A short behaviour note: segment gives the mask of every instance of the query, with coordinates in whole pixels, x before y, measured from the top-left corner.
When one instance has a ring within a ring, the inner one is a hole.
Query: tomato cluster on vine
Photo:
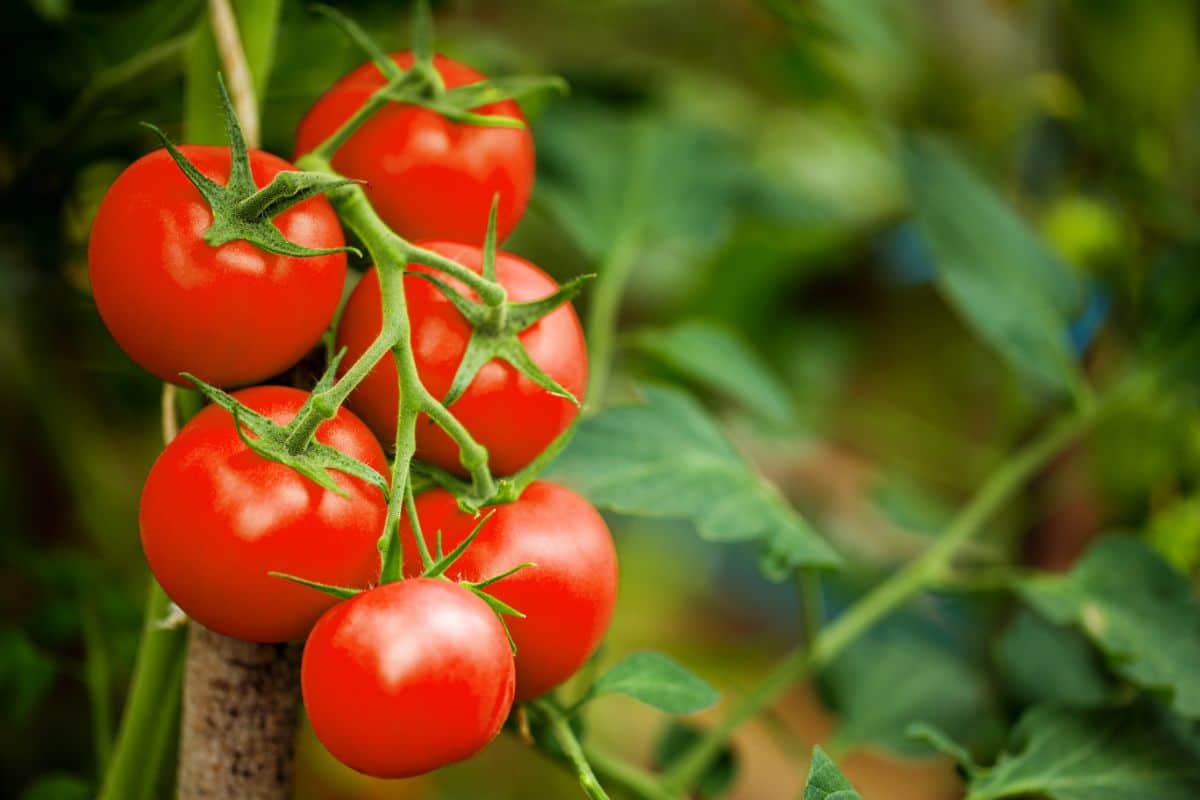
[[[304,639],[302,695],[313,729],[332,754],[355,769],[384,778],[413,775],[471,756],[498,734],[515,703],[537,698],[567,680],[595,652],[610,623],[617,587],[617,560],[611,536],[597,510],[569,489],[532,478],[508,481],[509,495],[465,496],[461,476],[469,472],[460,453],[465,436],[486,452],[489,469],[504,477],[527,470],[575,421],[587,380],[586,348],[577,313],[554,280],[527,260],[495,248],[523,215],[534,177],[534,144],[516,101],[503,97],[456,110],[419,99],[479,85],[484,76],[447,58],[398,53],[351,71],[316,102],[297,132],[297,159],[335,139],[330,170],[306,172],[269,153],[246,148],[229,107],[231,146],[166,145],[130,165],[103,198],[89,246],[89,269],[96,305],[115,340],[137,364],[166,382],[199,388],[213,403],[194,416],[166,446],[146,478],[140,509],[140,536],[149,567],[167,594],[194,622],[231,637],[264,643]],[[388,307],[377,264],[357,283],[331,333],[347,275],[347,245],[330,192],[351,203],[366,198],[397,240],[440,261],[401,264],[402,308]],[[328,337],[344,352],[312,391],[278,384],[278,377]],[[452,427],[426,403],[407,417],[398,348],[408,348],[419,384],[454,417]],[[481,300],[471,274],[504,290],[483,324],[468,311]],[[389,314],[406,314],[408,337],[381,349]],[[412,457],[445,486],[413,493]],[[426,83],[413,94],[377,102],[381,92],[409,83]],[[413,426],[411,453],[396,447],[402,425]]]

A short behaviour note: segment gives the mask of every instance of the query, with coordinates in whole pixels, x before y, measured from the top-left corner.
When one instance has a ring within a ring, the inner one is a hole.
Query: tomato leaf
[[[1099,657],[1083,635],[1071,628],[1054,624],[1032,610],[1021,609],[1001,637],[995,649],[995,657],[999,673],[1009,692],[1024,704],[1050,703],[1073,708],[1094,708],[1110,703],[1113,692]]]
[[[654,747],[654,761],[661,772],[668,772],[677,760],[690,750],[702,737],[703,729],[689,724],[678,718],[670,718]],[[695,783],[695,796],[700,800],[712,800],[726,795],[738,774],[739,762],[733,747],[726,743]]]
[[[1130,536],[1110,536],[1096,544],[1070,574],[1038,576],[1023,583],[1020,590],[1027,601],[1052,621],[1077,627],[1107,656],[1112,667],[1124,678],[1146,690],[1166,693],[1176,712],[1191,719],[1200,719],[1200,607],[1193,597],[1187,579],[1171,567],[1142,541]]]
[[[1067,331],[1072,318],[1082,309],[1082,289],[1074,275],[997,195],[974,175],[944,143],[924,136],[909,142],[904,157],[917,224],[936,264],[939,287],[972,327],[1019,371],[1053,393],[1067,394],[1083,380],[1070,349]]]
[[[683,322],[672,327],[643,329],[632,336],[632,343],[639,350],[689,378],[734,400],[767,422],[779,426],[787,425],[793,414],[794,400],[789,389],[782,383],[762,357],[734,330],[709,322],[695,320]]]
[[[806,781],[802,800],[861,800],[863,799],[821,747],[818,745],[814,747],[810,764],[810,770]]]
[[[665,655],[652,651],[640,651],[628,655],[602,675],[591,687],[591,695],[623,694],[658,709],[676,714],[690,714],[710,707],[718,701],[719,695],[710,685]]]
[[[1055,800],[1190,800],[1200,795],[1200,764],[1195,747],[1158,724],[1152,711],[1143,707],[1083,712],[1040,706],[1025,713],[1014,730],[1008,749],[991,768],[981,768],[969,760],[961,763],[970,780],[967,800],[996,800],[1037,796]],[[944,751],[961,758],[966,753],[943,737],[933,736]],[[914,729],[914,733],[929,736],[929,729]]]
[[[832,567],[840,563],[839,557],[800,514],[734,448],[700,404],[684,392],[659,386],[644,386],[645,404],[612,407],[581,422],[571,443],[550,469],[555,478],[577,489],[598,506],[629,515],[685,518],[693,521],[703,539],[721,542],[747,541],[760,543],[763,552],[759,567],[768,578],[780,581],[799,566]]]

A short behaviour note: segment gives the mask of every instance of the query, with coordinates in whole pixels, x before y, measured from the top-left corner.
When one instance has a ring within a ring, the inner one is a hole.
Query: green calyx
[[[224,187],[207,177],[179,151],[162,130],[148,123],[142,123],[157,134],[171,157],[209,205],[213,216],[213,222],[203,235],[204,240],[214,247],[237,240],[247,241],[264,251],[285,256],[308,257],[343,252],[360,253],[353,247],[309,248],[287,240],[273,222],[273,218],[285,210],[312,197],[355,181],[322,173],[291,171],[281,172],[266,186],[260,189],[253,180],[247,146],[223,80],[219,78],[220,96],[227,127],[231,159],[229,177]]]
[[[426,272],[407,272],[433,283],[468,321],[473,331],[462,359],[443,402],[448,408],[462,395],[481,368],[494,358],[506,361],[540,387],[579,406],[580,400],[541,369],[532,358],[518,337],[520,333],[577,295],[584,284],[594,276],[582,275],[568,281],[547,297],[535,301],[514,303],[506,301],[493,305],[472,301],[443,279]],[[483,253],[483,278],[495,282],[496,224],[497,202],[493,202]]]
[[[313,8],[329,19],[368,55],[388,82],[373,95],[368,107],[389,101],[424,107],[455,123],[520,129],[526,127],[522,120],[498,114],[482,114],[475,111],[480,107],[510,99],[518,100],[533,94],[549,90],[565,93],[569,87],[562,78],[555,76],[519,76],[486,79],[466,85],[448,89],[434,65],[433,32],[432,16],[425,0],[415,3],[411,48],[414,64],[407,70],[400,67],[356,23],[329,6],[318,5]],[[355,128],[362,120],[352,120],[350,124]],[[339,145],[348,133],[336,139]]]
[[[388,481],[372,468],[332,447],[313,440],[309,441],[299,450],[289,445],[293,433],[292,425],[280,426],[243,404],[227,393],[185,372],[185,377],[212,402],[233,414],[235,427],[240,438],[256,454],[293,469],[323,488],[343,497],[348,494],[334,479],[332,474],[335,470],[360,479],[379,489],[386,498],[389,493]],[[332,362],[314,391],[296,416],[296,422],[306,417],[305,413],[319,391],[331,384],[340,356]]]

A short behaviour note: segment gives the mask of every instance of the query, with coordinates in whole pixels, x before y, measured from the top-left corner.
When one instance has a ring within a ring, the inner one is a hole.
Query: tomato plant
[[[463,588],[445,581],[417,578],[374,588],[334,607],[322,616],[306,642],[302,666],[303,699],[314,731],[323,744],[342,762],[369,775],[394,778],[416,775],[471,756],[497,735],[513,703],[515,676],[512,653],[501,622],[487,604]]]
[[[331,162],[340,173],[367,181],[366,193],[380,215],[394,229],[409,239],[438,239],[481,244],[486,230],[488,213],[494,197],[499,197],[497,237],[503,241],[519,221],[528,201],[534,177],[534,149],[532,137],[524,125],[515,128],[481,125],[449,119],[435,109],[402,103],[391,103],[379,110],[345,141]],[[312,107],[297,130],[296,157],[309,152],[350,119],[387,80],[377,65],[367,62],[340,79]],[[445,89],[451,90],[484,80],[484,76],[472,68],[438,54],[431,63]],[[525,119],[515,101],[503,100],[474,108],[475,113],[502,116],[524,124]],[[413,53],[406,51],[389,56],[397,66],[408,71],[414,64]]]
[[[573,675],[594,652],[609,627],[617,590],[617,557],[607,526],[591,504],[566,488],[540,480],[529,485],[516,501],[495,507],[495,512],[447,574],[453,578],[479,582],[522,564],[531,565],[489,586],[490,594],[525,614],[507,622],[516,648],[517,700],[528,700],[543,694]],[[458,509],[455,496],[440,489],[421,494],[416,501],[417,518],[428,547],[432,549],[439,532],[444,548],[455,548],[471,533],[479,519]],[[423,568],[410,522],[401,530],[406,575],[420,575]]]
[[[490,464],[498,474],[511,474],[529,463],[572,423],[579,410],[570,399],[545,388],[504,360],[494,359],[482,365],[468,386],[450,406],[455,416],[488,451]],[[435,397],[446,397],[460,368],[472,337],[472,327],[442,290],[421,276],[434,274],[432,268],[419,265],[404,279],[418,376]],[[573,308],[568,304],[559,306],[516,336],[536,365],[575,397],[582,397],[587,379],[587,355],[581,327]],[[382,308],[377,271],[367,272],[348,300],[338,328],[337,347],[348,350],[343,365],[353,365],[379,333],[382,323]],[[400,397],[394,357],[385,356],[351,395],[350,404],[385,442],[394,441]],[[533,264],[508,252],[497,252],[495,261],[496,279],[514,303],[541,300],[559,287],[552,279]],[[458,445],[448,434],[426,418],[416,426],[417,457],[448,469],[460,469]],[[468,245],[434,242],[425,247],[479,273],[482,269],[482,250]]]
[[[577,79],[570,101],[526,104],[561,78],[485,75],[435,51],[430,4],[417,0],[404,52],[329,7],[282,9],[279,0],[185,4],[132,0],[105,26],[68,3],[17,4],[11,75],[53,61],[44,105],[14,108],[13,129],[30,131],[31,153],[0,142],[0,177],[18,224],[3,225],[4,264],[43,263],[48,274],[7,273],[0,371],[15,390],[2,488],[46,500],[10,517],[58,536],[44,549],[7,536],[5,586],[33,633],[0,625],[0,691],[22,738],[58,728],[36,699],[50,689],[85,698],[93,753],[69,738],[48,757],[78,771],[11,788],[9,758],[0,785],[24,797],[281,799],[299,793],[564,796],[575,783],[589,800],[799,796],[995,800],[1017,797],[1189,800],[1200,795],[1194,730],[1200,711],[1200,619],[1196,425],[1197,230],[1186,185],[1199,13],[1188,4],[957,4],[952,16],[882,4],[651,4],[605,20],[586,4],[535,3],[527,9],[455,9],[449,50],[481,63],[554,64]],[[145,574],[96,564],[131,541],[117,456],[139,452],[151,384],[159,388],[163,449],[142,486],[141,545],[154,578],[133,666],[129,607],[111,586]],[[101,321],[146,374],[106,380],[105,348],[87,349]],[[122,110],[129,102],[151,119],[182,120],[181,145],[150,124],[163,148],[125,166],[149,141]],[[93,292],[99,320],[67,303],[34,303],[59,284]],[[642,647],[655,640],[723,676],[730,699],[674,658]],[[968,53],[987,53],[929,96],[924,77]],[[154,42],[108,68],[109,30]],[[369,61],[347,74],[330,23]],[[292,766],[301,699],[311,723],[297,757],[338,760]],[[111,701],[131,665],[130,693],[118,727]],[[160,95],[182,70],[185,100]],[[1113,139],[1104,110],[1134,126]],[[995,92],[989,73],[1032,91]],[[702,21],[730,45],[715,56]],[[366,271],[347,294],[347,266]],[[589,53],[578,31],[602,31]],[[67,30],[53,59],[40,49]],[[1029,61],[1030,40],[1053,57]]]
[[[97,307],[114,338],[135,362],[162,380],[188,386],[181,373],[188,372],[219,386],[239,386],[266,379],[290,367],[316,344],[337,310],[345,277],[345,255],[339,251],[308,257],[269,251],[243,238],[214,244],[204,238],[215,219],[209,202],[163,149],[138,159],[121,174],[101,202],[89,242],[89,276]],[[344,246],[341,227],[326,198],[312,197],[279,213],[272,222],[285,239],[307,248],[336,249]],[[180,151],[206,179],[223,184],[230,176],[230,149],[186,144]],[[266,186],[282,172],[296,169],[278,156],[255,150],[248,157],[255,186]]]
[[[379,489],[349,475],[333,477],[343,496],[315,484],[291,468],[258,455],[240,436],[230,412],[212,405],[197,414],[159,456],[146,481],[140,508],[141,541],[150,568],[169,596],[193,619],[222,634],[249,641],[276,642],[302,638],[333,599],[269,574],[275,572],[297,574],[338,585],[364,587],[378,578],[379,562],[376,543],[384,517],[385,501]],[[386,473],[383,451],[370,432],[351,412],[341,410],[318,429],[316,439]],[[290,423],[305,402],[307,393],[288,387],[264,386],[239,391],[234,398],[278,424]]]

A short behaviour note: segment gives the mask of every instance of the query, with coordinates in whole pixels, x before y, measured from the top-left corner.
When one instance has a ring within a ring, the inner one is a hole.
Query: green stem
[[[443,405],[427,391],[420,379],[410,341],[410,329],[403,280],[404,270],[410,259],[416,259],[428,251],[414,247],[390,230],[371,205],[361,186],[352,184],[329,192],[329,197],[344,224],[357,234],[374,260],[382,294],[383,328],[367,351],[346,374],[310,406],[310,417],[332,413],[390,348],[393,353],[399,379],[400,416],[405,424],[398,427],[397,437],[411,427],[415,433],[416,418],[412,410],[425,412],[459,445],[461,463],[471,476],[474,496],[482,503],[496,493],[495,481],[488,469],[488,453]],[[409,476],[411,459],[411,454],[403,459],[401,469],[394,469],[395,478],[391,488],[393,511],[388,520],[397,519],[402,509],[404,488]],[[297,162],[304,169],[337,175],[328,160],[310,153]],[[452,261],[436,256],[485,284],[480,293],[498,288],[503,303],[504,289]],[[294,422],[294,430],[315,430],[319,417],[315,424],[309,420]]]
[[[803,641],[807,646],[818,636],[824,625],[825,611],[822,589],[821,573],[814,569],[803,569],[797,571],[795,578],[797,585],[797,594],[802,607],[803,621]]]
[[[434,251],[408,243],[401,239],[407,258],[411,261],[432,267],[460,281],[477,293],[481,301],[486,305],[492,307],[503,305],[507,298],[506,290],[497,282],[488,279],[468,268]]]
[[[574,769],[582,789],[591,800],[609,800],[609,797],[599,782],[586,756],[567,719],[553,703],[546,699],[529,702],[528,707],[542,717],[547,724],[551,734]]]
[[[178,705],[177,689],[182,671],[186,628],[164,629],[158,625],[168,615],[169,599],[157,584],[152,582],[144,613],[143,627],[131,683],[113,755],[99,796],[100,800],[139,800],[152,797],[158,776],[146,763],[147,754],[153,752],[157,741],[164,733],[159,721],[172,703]]]
[[[330,161],[339,148],[375,113],[390,101],[386,95],[387,86],[372,94],[364,104],[332,134],[311,151],[313,155]]]
[[[1100,404],[1092,404],[1077,414],[1061,420],[1004,460],[950,523],[940,538],[918,558],[888,578],[822,631],[815,639],[811,648],[796,648],[678,760],[665,777],[666,786],[681,790],[693,785],[721,750],[737,727],[772,704],[797,681],[812,672],[827,666],[861,635],[917,594],[940,579],[962,547],[980,533],[991,516],[1021,487],[1067,445],[1081,435],[1099,416]]]
[[[598,272],[586,321],[586,337],[588,342],[591,377],[586,397],[586,405],[594,409],[603,401],[612,364],[616,327],[621,297],[636,260],[636,256],[639,236],[635,233],[627,233],[615,242]]]
[[[585,756],[595,772],[612,785],[619,787],[629,794],[644,800],[678,800],[678,795],[665,788],[660,782],[657,776],[631,763],[603,751],[586,745],[582,748]]]

